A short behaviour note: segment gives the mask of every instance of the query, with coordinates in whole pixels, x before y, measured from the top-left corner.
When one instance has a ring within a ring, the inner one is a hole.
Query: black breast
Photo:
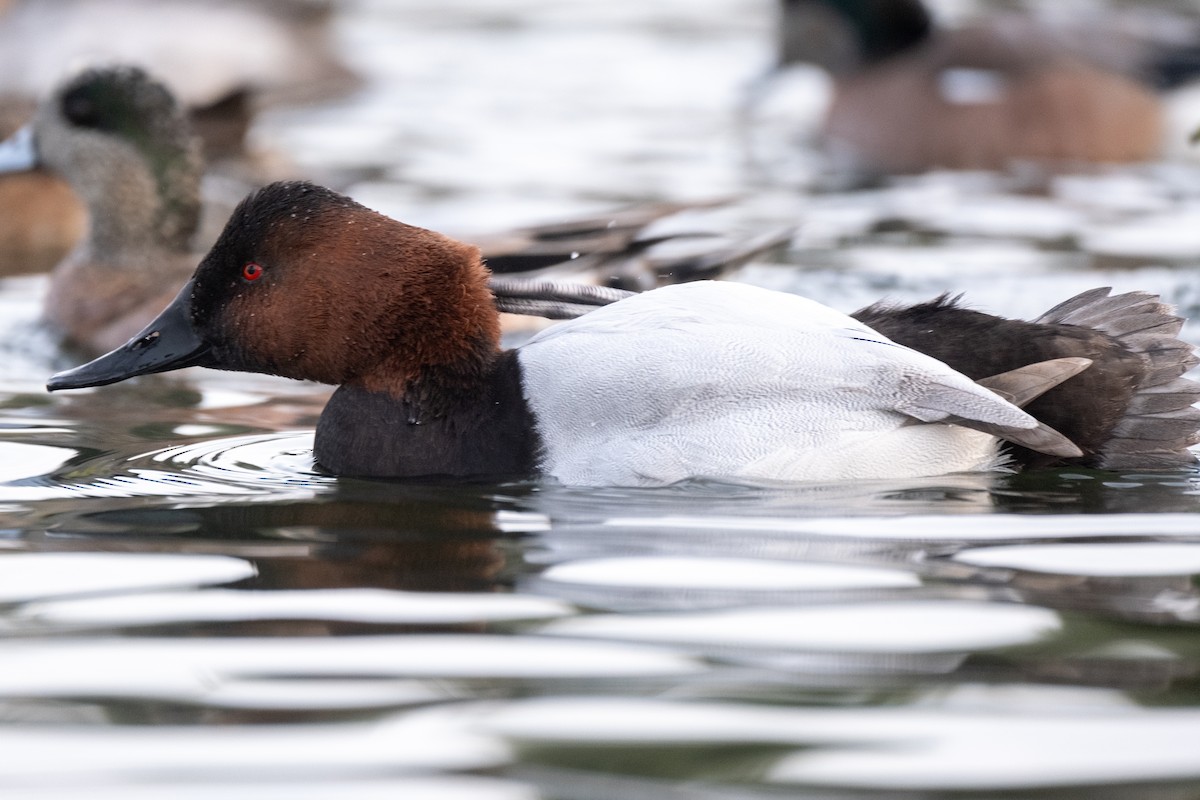
[[[318,465],[338,475],[368,477],[412,477],[421,476],[496,477],[526,476],[534,470],[537,444],[532,415],[523,397],[520,368],[514,352],[503,352],[478,386],[449,398],[441,396],[435,412],[418,399],[422,393],[403,399],[349,385],[342,386],[334,393],[322,414],[317,427],[314,452]]]

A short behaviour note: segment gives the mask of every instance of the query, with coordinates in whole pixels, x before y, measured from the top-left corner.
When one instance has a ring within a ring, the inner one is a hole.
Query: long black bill
[[[52,376],[46,385],[49,391],[102,386],[141,375],[163,372],[191,366],[210,366],[214,364],[209,345],[196,333],[191,321],[190,307],[193,285],[190,280],[176,297],[158,317],[126,344],[88,363]]]

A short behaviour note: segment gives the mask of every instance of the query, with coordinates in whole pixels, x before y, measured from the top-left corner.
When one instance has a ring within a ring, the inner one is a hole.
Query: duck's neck
[[[372,388],[360,382],[344,384],[334,393],[321,416],[316,432],[315,455],[318,464],[338,475],[371,477],[408,477],[442,475],[465,477],[526,475],[534,469],[538,445],[530,411],[523,396],[520,367],[514,351],[495,354],[472,375],[461,370],[430,369],[398,395],[382,387]]]
[[[499,352],[497,334],[490,329],[462,330],[471,323],[455,316],[453,324],[441,325],[430,319],[427,324],[400,325],[384,344],[375,346],[386,355],[373,363],[371,369],[342,382],[368,392],[385,395],[421,408],[423,413],[437,415],[454,405],[453,398],[475,391],[488,380]],[[493,318],[496,313],[489,297],[487,301]]]
[[[153,269],[145,254],[187,253],[199,223],[201,164],[193,147],[159,154],[151,162],[132,151],[114,156],[118,163],[110,166],[114,181],[84,182],[77,187],[89,209],[90,229],[86,243],[88,261],[128,268],[140,265]]]

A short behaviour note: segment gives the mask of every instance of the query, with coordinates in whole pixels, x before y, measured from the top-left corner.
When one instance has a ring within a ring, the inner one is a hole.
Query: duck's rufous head
[[[196,365],[265,373],[332,384],[350,383],[400,396],[430,368],[442,374],[473,373],[498,350],[499,322],[478,249],[433,232],[394,221],[326,188],[303,182],[274,183],[247,197],[234,212],[222,234],[178,296],[162,314],[124,346],[81,367],[53,376],[50,390],[102,385],[141,375]]]

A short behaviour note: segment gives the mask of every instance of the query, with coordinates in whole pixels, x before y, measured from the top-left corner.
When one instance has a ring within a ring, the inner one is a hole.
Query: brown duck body
[[[835,80],[823,132],[832,151],[849,156],[857,166],[876,172],[907,173],[939,168],[996,170],[1027,161],[1054,169],[1082,164],[1144,161],[1160,155],[1164,135],[1163,109],[1156,85],[1181,82],[1200,67],[1200,31],[1180,32],[1170,44],[1139,37],[1122,26],[1124,19],[1054,28],[1032,17],[1015,14],[993,15],[961,28],[940,28],[920,0],[782,0],[778,66],[807,61],[826,67]]]
[[[86,209],[65,181],[42,171],[0,175],[0,207],[5,211],[0,217],[0,276],[47,272],[65,258],[85,235],[87,227]]]
[[[835,90],[823,130],[831,145],[846,150],[872,168],[897,174],[935,169],[1002,169],[1018,161],[1051,166],[1141,161],[1156,157],[1162,146],[1163,118],[1160,100],[1153,91],[1133,80],[1056,52],[1046,42],[1010,37],[984,27],[945,32],[903,53],[851,74],[835,77]]]

